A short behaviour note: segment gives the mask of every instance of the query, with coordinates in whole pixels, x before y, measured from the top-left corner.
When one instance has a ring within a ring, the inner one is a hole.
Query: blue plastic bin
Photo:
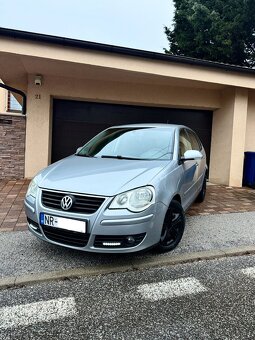
[[[255,189],[255,152],[245,152],[244,163],[243,183],[243,185],[248,186]]]

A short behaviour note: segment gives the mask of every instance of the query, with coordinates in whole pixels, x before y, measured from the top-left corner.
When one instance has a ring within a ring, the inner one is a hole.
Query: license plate
[[[79,232],[82,233],[86,233],[86,222],[72,219],[65,218],[49,215],[44,213],[40,213],[40,224],[43,225],[49,226],[53,228],[57,228],[62,229]]]

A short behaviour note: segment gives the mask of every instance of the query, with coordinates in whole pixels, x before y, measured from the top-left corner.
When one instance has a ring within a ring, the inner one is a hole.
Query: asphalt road
[[[254,306],[255,280],[255,256],[244,256],[236,258],[225,258],[220,260],[206,261],[155,269],[72,280],[56,282],[15,289],[0,291],[0,340],[6,340],[41,339],[45,340],[64,339],[137,339],[255,339],[255,310]]]
[[[35,273],[42,273],[46,271],[63,270],[71,268],[84,267],[95,267],[99,265],[109,264],[118,265],[128,264],[131,259],[140,261],[152,257],[170,257],[174,254],[183,254],[206,250],[213,250],[219,248],[229,248],[237,246],[250,245],[255,244],[255,230],[254,226],[255,216],[255,212],[249,212],[247,213],[224,214],[218,215],[200,216],[188,217],[184,236],[179,246],[172,252],[161,255],[157,255],[152,252],[136,255],[111,255],[88,253],[72,250],[62,247],[49,244],[38,240],[29,232],[24,232],[0,233],[0,252],[1,256],[0,267],[0,278],[11,276],[17,276]]]

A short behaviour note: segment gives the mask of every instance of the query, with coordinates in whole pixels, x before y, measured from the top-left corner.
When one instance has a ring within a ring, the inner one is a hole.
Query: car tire
[[[206,194],[206,178],[204,178],[203,184],[201,190],[198,195],[196,199],[197,204],[198,203],[202,203],[204,201]]]
[[[181,204],[177,200],[173,200],[170,205],[166,214],[163,225],[161,233],[160,241],[156,248],[156,252],[162,253],[170,251],[174,249],[178,245],[182,238],[184,232],[185,226],[185,214]]]

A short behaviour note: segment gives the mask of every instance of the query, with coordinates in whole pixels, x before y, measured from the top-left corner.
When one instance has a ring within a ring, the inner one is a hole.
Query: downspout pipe
[[[23,99],[22,112],[23,115],[26,115],[27,99],[26,94],[22,91],[18,89],[14,88],[2,83],[0,83],[0,87],[5,89],[11,92],[13,92],[22,96]]]

